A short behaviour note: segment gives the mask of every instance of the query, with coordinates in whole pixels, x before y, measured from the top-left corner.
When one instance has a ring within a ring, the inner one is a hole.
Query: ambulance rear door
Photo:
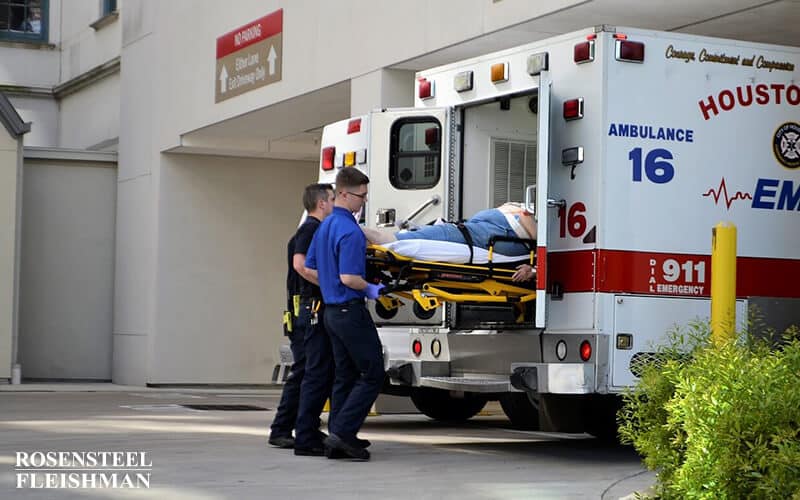
[[[417,225],[423,225],[440,218],[447,219],[447,188],[449,180],[449,138],[448,121],[450,113],[446,108],[397,108],[385,110],[372,111],[370,119],[369,197],[366,208],[366,226],[393,233]],[[438,325],[443,323],[442,307],[426,311],[413,301],[406,301],[399,311],[390,317],[380,312],[374,317],[379,324],[417,324]]]

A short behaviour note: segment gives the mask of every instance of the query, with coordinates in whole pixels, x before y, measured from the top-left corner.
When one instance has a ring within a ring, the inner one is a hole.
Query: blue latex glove
[[[367,298],[371,299],[375,299],[379,296],[380,292],[386,286],[383,284],[374,284],[368,283],[365,290]]]

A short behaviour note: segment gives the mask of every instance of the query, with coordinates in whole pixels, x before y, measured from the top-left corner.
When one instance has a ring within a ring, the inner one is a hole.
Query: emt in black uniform
[[[315,274],[305,267],[306,254],[316,231],[322,221],[332,212],[334,204],[333,187],[329,184],[311,184],[304,189],[303,203],[308,215],[288,244],[288,263],[287,288],[292,319],[292,327],[289,336],[294,362],[283,389],[281,401],[272,424],[269,443],[282,448],[293,448],[296,455],[323,455],[323,440],[325,436],[320,430],[320,415],[326,399],[330,397],[333,378],[332,354],[330,340],[322,321],[322,297]],[[296,439],[290,435],[295,427]]]
[[[335,378],[331,400],[331,410],[328,427],[331,435],[325,440],[327,457],[331,458],[340,454],[360,460],[368,460],[370,455],[366,448],[368,441],[357,439],[357,434],[378,394],[384,380],[382,348],[375,326],[365,304],[365,297],[375,299],[383,285],[370,284],[365,280],[366,256],[366,239],[353,214],[363,209],[368,192],[368,177],[355,167],[341,169],[336,178],[336,198],[333,213],[323,221],[313,239],[306,258],[306,268],[316,269],[325,305],[324,324],[331,337],[335,367]]]

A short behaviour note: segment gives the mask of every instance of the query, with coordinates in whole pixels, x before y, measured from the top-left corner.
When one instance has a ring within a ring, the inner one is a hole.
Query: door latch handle
[[[566,201],[563,199],[558,200],[552,199],[547,199],[547,205],[549,208],[553,208],[557,207],[562,208],[566,206]]]

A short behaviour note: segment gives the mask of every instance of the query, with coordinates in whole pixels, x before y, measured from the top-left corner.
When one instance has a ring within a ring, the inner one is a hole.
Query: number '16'
[[[629,158],[633,163],[633,182],[642,182],[642,175],[643,171],[649,181],[660,184],[670,182],[674,176],[674,168],[672,164],[666,160],[673,160],[672,153],[665,149],[654,149],[646,154],[643,166],[642,157],[642,148],[634,148],[629,153]]]

